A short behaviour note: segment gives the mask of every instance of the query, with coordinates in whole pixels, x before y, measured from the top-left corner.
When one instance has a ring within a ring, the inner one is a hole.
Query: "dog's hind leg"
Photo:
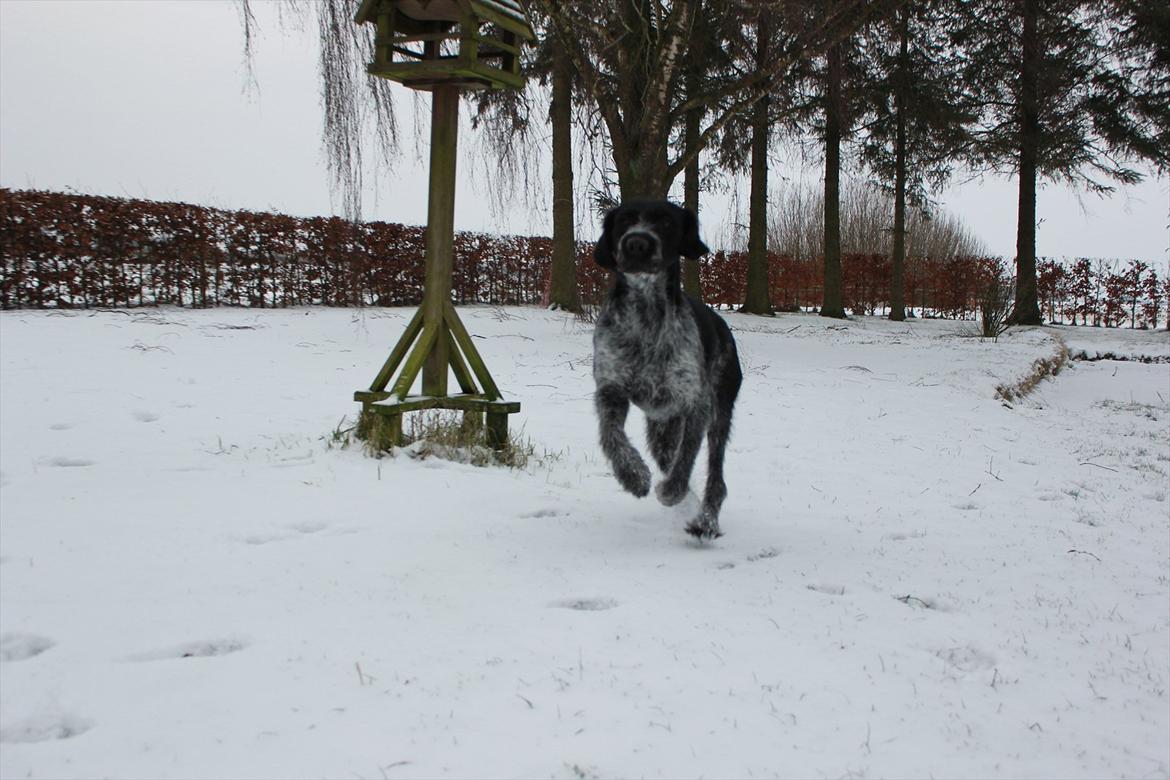
[[[674,506],[684,498],[688,489],[690,477],[701,445],[705,419],[701,416],[696,415],[684,419],[682,426],[682,435],[674,459],[666,476],[656,487],[656,493],[660,502],[667,506]]]
[[[665,474],[670,470],[679,447],[679,442],[682,429],[682,417],[672,417],[664,420],[647,418],[647,439],[652,454],[661,471]]]
[[[599,420],[601,448],[613,467],[615,476],[623,488],[638,497],[644,497],[649,493],[651,478],[649,469],[626,435],[624,427],[629,407],[629,399],[620,389],[612,386],[598,388],[595,394],[595,405]]]
[[[733,408],[742,382],[742,374],[736,359],[723,373],[716,395],[716,406],[714,418],[707,431],[708,453],[708,474],[700,513],[686,528],[687,532],[700,539],[713,539],[722,535],[718,520],[720,510],[727,493],[723,472],[725,450],[730,434]]]

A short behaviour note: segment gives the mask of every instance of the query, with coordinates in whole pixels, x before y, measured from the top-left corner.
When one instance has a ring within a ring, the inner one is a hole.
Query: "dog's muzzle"
[[[649,272],[657,271],[657,262],[661,256],[659,239],[652,233],[642,230],[630,230],[625,233],[619,243],[619,266],[621,270],[628,273]]]

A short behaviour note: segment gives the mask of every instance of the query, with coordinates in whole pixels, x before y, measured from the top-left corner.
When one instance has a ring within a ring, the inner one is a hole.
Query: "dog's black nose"
[[[641,259],[649,255],[651,251],[651,244],[648,237],[640,234],[632,234],[626,236],[622,242],[622,251],[627,257]]]

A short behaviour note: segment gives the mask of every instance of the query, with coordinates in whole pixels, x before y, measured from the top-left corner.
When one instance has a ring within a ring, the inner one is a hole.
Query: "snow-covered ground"
[[[509,777],[856,776],[1166,777],[1170,772],[1170,364],[1078,362],[1011,408],[993,396],[1065,340],[1072,350],[1170,356],[1168,334],[1071,328],[1014,330],[994,344],[969,337],[973,323],[728,315],[747,374],[730,447],[722,539],[698,546],[682,530],[695,501],[675,510],[620,492],[595,444],[589,327],[542,309],[461,310],[501,387],[524,404],[515,418],[537,453],[526,470],[485,469],[432,459],[382,458],[329,446],[354,390],[367,386],[410,316],[407,310],[11,312],[0,315],[0,768],[2,777]]]

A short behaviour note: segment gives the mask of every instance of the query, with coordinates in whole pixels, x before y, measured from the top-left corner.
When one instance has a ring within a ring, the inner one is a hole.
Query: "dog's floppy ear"
[[[595,262],[603,268],[612,269],[616,267],[616,259],[614,255],[612,243],[612,231],[616,209],[611,209],[605,216],[602,233],[595,246],[594,255]]]
[[[695,260],[711,251],[700,238],[699,234],[697,217],[687,208],[681,208],[682,214],[682,231],[679,251],[682,256],[691,260]]]

